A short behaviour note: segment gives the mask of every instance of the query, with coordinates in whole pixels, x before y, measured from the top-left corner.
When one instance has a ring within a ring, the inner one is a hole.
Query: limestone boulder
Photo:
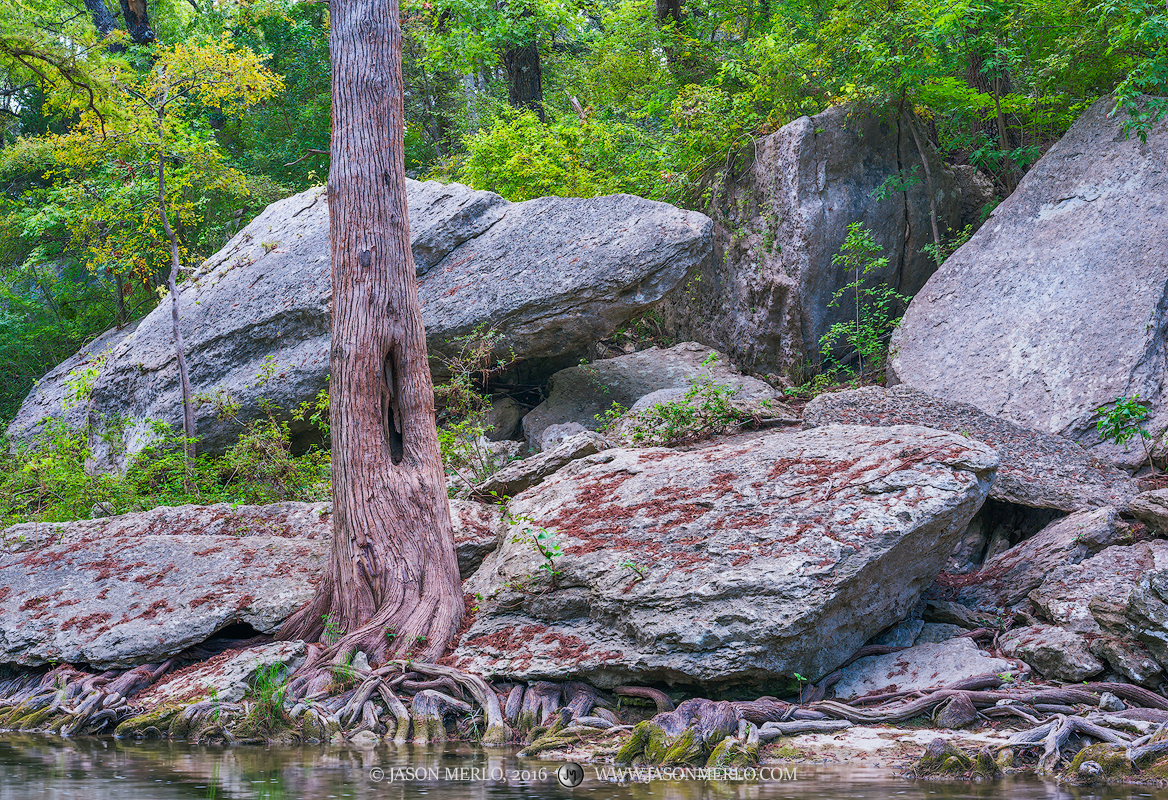
[[[554,374],[549,383],[548,398],[529,412],[522,420],[523,431],[531,449],[540,449],[554,426],[579,425],[579,429],[598,430],[604,423],[601,417],[616,403],[625,409],[633,408],[645,397],[670,389],[668,396],[657,395],[658,400],[676,399],[692,386],[694,381],[705,379],[734,389],[734,398],[744,401],[766,400],[777,406],[782,406],[780,393],[763,381],[740,373],[731,365],[725,355],[695,342],[686,342],[667,349],[653,348],[613,358],[567,368]]]
[[[1001,463],[990,497],[995,500],[1036,508],[1072,511],[1101,506],[1113,506],[1123,509],[1139,493],[1136,484],[1127,474],[1091,455],[1076,442],[1054,434],[1039,432],[988,414],[973,404],[942,399],[909,386],[888,387],[872,386],[819,395],[809,402],[803,411],[804,426],[811,427],[828,424],[892,425],[913,424],[966,435],[990,445],[998,451]]]
[[[516,204],[460,185],[408,181],[409,222],[428,346],[432,355],[452,355],[460,338],[493,327],[500,354],[514,354],[528,372],[545,374],[575,361],[592,345],[679,284],[711,248],[711,221],[703,215],[627,195],[588,199],[548,197]],[[260,417],[264,397],[287,412],[325,388],[329,367],[329,311],[331,293],[327,197],[319,187],[272,204],[199,268],[181,290],[180,315],[194,393],[227,392],[241,403],[241,419]],[[130,331],[87,349],[89,362],[101,355],[100,372],[88,398],[73,416],[83,416],[95,427],[93,446],[99,468],[119,468],[155,436],[151,420],[181,425],[181,402],[167,299]],[[8,430],[17,441],[34,435],[46,417],[61,414],[69,375],[63,366],[39,381]],[[218,419],[210,403],[196,412],[202,452],[223,452],[239,437],[239,424]],[[266,381],[257,378],[270,362],[276,370]],[[293,422],[294,434],[308,425]]]
[[[1108,546],[1120,543],[1130,535],[1130,528],[1122,521],[1114,508],[1106,507],[1090,511],[1077,512],[1054,522],[1035,535],[1003,553],[988,559],[978,571],[946,581],[944,576],[938,581],[944,586],[948,581],[955,585],[957,601],[974,607],[986,609],[1008,608],[1026,599],[1030,592],[1042,585],[1048,574],[1060,568],[1078,564]]]
[[[1161,535],[1168,534],[1168,489],[1158,489],[1140,493],[1129,503],[1128,510],[1130,514]]]
[[[1134,639],[1111,636],[1099,636],[1092,639],[1089,644],[1089,651],[1103,661],[1118,674],[1128,681],[1158,690],[1163,678],[1162,668],[1144,645]]]
[[[914,298],[891,344],[890,379],[906,383],[937,397],[973,405],[990,414],[1041,432],[1064,435],[1094,449],[1101,443],[1095,427],[1100,407],[1120,397],[1134,397],[1150,405],[1149,429],[1158,434],[1168,423],[1165,395],[1165,341],[1168,330],[1168,262],[1162,257],[1168,246],[1168,175],[1162,155],[1168,145],[1168,117],[1153,126],[1145,141],[1122,133],[1123,115],[1110,116],[1115,100],[1105,97],[1090,107],[1036,164],[972,239],[952,255]],[[1098,453],[1131,468],[1145,457],[1137,440],[1127,451],[1109,444]]]
[[[1013,662],[992,656],[978,648],[975,642],[968,638],[957,638],[939,643],[925,643],[889,654],[862,658],[843,669],[841,678],[834,688],[835,697],[846,700],[872,694],[933,689],[947,686],[979,675],[994,674],[1013,670],[1017,667]]]
[[[1103,672],[1104,664],[1089,651],[1088,642],[1085,638],[1062,628],[1043,625],[1036,625],[1011,631],[1001,638],[1001,649],[1003,654],[1020,659],[1031,666],[1047,679],[1079,682]]]
[[[601,434],[590,431],[584,431],[556,443],[548,449],[522,460],[510,463],[474,488],[474,495],[487,499],[511,497],[541,482],[572,461],[600,452],[612,446]]]
[[[847,319],[847,308],[829,306],[834,293],[852,280],[831,258],[838,253],[851,223],[862,221],[882,248],[889,265],[871,276],[910,296],[919,291],[937,266],[921,249],[932,241],[928,190],[920,157],[909,128],[911,117],[892,108],[838,107],[790,122],[776,132],[747,144],[733,159],[705,210],[714,221],[714,253],[700,268],[698,278],[685,283],[670,295],[664,307],[667,329],[677,337],[707,342],[752,372],[797,379],[807,361],[819,362],[819,339],[835,322]],[[933,196],[941,232],[961,230],[961,182],[921,136],[933,181]],[[900,178],[908,185],[907,193],[889,189]]]
[[[717,685],[801,675],[814,680],[835,669],[871,637],[906,616],[942,566],[955,540],[986,496],[998,459],[986,445],[951,434],[908,426],[883,429],[833,426],[809,431],[746,435],[698,450],[612,449],[576,461],[512,500],[509,511],[517,521],[465,588],[483,595],[477,616],[450,657],[452,665],[486,675],[528,679],[580,677],[602,686],[638,681]],[[545,557],[532,541],[544,529],[554,538],[544,540]]]
[[[274,633],[286,617],[310,599],[326,563],[331,532],[331,510],[328,504],[284,503],[265,506],[198,506],[160,507],[147,512],[66,523],[29,523],[13,526],[0,533],[0,663],[35,666],[56,661],[89,665],[101,669],[161,661],[233,625],[247,625],[261,633]],[[451,501],[461,568],[469,574],[496,544],[501,531],[502,509],[469,502]]]
[[[1152,574],[1168,569],[1168,541],[1156,540],[1133,545],[1109,547],[1081,563],[1064,565],[1050,572],[1039,587],[1030,593],[1030,598],[1048,620],[1073,632],[1087,634],[1112,633],[1134,638],[1143,634],[1143,630],[1129,619],[1132,594]],[[1144,621],[1154,627],[1156,623]]]

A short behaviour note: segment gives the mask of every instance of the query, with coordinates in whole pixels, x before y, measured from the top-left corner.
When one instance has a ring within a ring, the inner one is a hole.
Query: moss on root
[[[707,768],[748,768],[756,765],[759,760],[759,748],[757,744],[747,744],[734,737],[726,737],[715,747],[706,763]]]
[[[972,771],[974,764],[970,757],[951,743],[943,739],[933,739],[921,758],[910,768],[909,773],[919,778],[944,779],[965,779]]]
[[[489,727],[480,740],[480,744],[489,746],[506,744],[508,740],[508,733],[506,725],[496,725]],[[392,729],[388,738],[394,738]]]
[[[970,776],[973,780],[980,780],[989,781],[996,780],[1002,777],[1002,772],[996,763],[993,751],[988,747],[982,747],[975,758],[973,764]]]
[[[671,736],[659,725],[651,721],[638,723],[629,739],[618,751],[616,760],[620,765],[641,762],[658,766],[751,764],[758,763],[758,745],[747,746],[735,738],[722,734],[705,740],[695,727],[688,727],[676,736]]]
[[[536,727],[538,721],[534,711],[525,711],[520,713],[515,724],[515,728],[518,732],[523,733],[527,732]]]
[[[615,763],[619,765],[631,765],[644,753],[646,744],[649,738],[650,730],[650,723],[646,721],[637,724],[634,728],[630,737],[619,750],[615,758]]]
[[[116,738],[144,738],[146,729],[152,727],[159,731],[163,728],[169,729],[172,718],[182,710],[183,706],[167,704],[139,715],[127,719],[120,723],[115,730],[114,734]]]
[[[52,717],[60,712],[50,707],[45,707],[22,716],[15,720],[12,728],[23,731],[33,731],[41,729],[42,725]]]
[[[318,716],[314,713],[306,713],[301,717],[300,732],[304,741],[314,743],[326,741],[329,735],[327,729]]]
[[[1075,756],[1066,772],[1066,780],[1077,783],[1120,783],[1129,778],[1135,773],[1135,769],[1127,757],[1125,746],[1103,743],[1097,743],[1081,749]],[[1092,768],[1083,766],[1092,762],[1100,767],[1097,774]]]

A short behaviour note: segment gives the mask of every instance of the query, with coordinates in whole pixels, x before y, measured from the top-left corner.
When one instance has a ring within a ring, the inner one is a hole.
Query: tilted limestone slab
[[[1158,433],[1168,422],[1165,395],[1165,341],[1168,330],[1168,220],[1168,116],[1154,126],[1144,142],[1123,132],[1124,115],[1109,116],[1115,101],[1105,97],[1094,104],[1036,164],[972,239],[951,255],[914,298],[891,342],[890,370],[896,379],[938,397],[971,404],[988,413],[1039,431],[1062,434],[1092,447],[1100,442],[1094,426],[1100,406],[1134,394],[1152,405],[1151,428]],[[1143,448],[1135,440],[1127,452],[1110,444],[1100,451],[1129,466],[1143,459]]]
[[[998,460],[988,446],[953,434],[909,426],[886,428],[831,426],[810,431],[741,436],[700,450],[612,449],[574,462],[512,501],[509,512],[516,521],[465,589],[483,594],[477,617],[450,658],[456,666],[489,675],[557,679],[578,675],[605,687],[629,681],[720,684],[804,675],[813,680],[833,670],[873,635],[905,616],[945,563],[956,539],[985,498]],[[552,532],[563,554],[551,560],[557,577],[553,587],[530,536],[542,528]]]
[[[1103,506],[1125,507],[1138,492],[1135,482],[1125,473],[1093,456],[1075,442],[1060,436],[1027,429],[1008,420],[994,417],[968,403],[940,399],[908,386],[891,387],[870,386],[816,396],[803,410],[804,425],[811,427],[828,424],[875,425],[879,426],[913,424],[963,434],[984,442],[998,450],[1001,463],[989,498],[1031,507],[1072,511]]]
[[[147,512],[67,523],[24,523],[0,532],[0,662],[32,666],[58,661],[108,669],[161,661],[233,624],[246,623],[262,633],[274,633],[286,617],[310,599],[326,564],[332,528],[329,504],[285,503],[234,508],[230,505],[160,507]],[[451,501],[460,566],[470,572],[495,545],[500,533],[501,509],[464,501]]]
[[[848,700],[869,694],[892,692],[907,692],[941,688],[975,676],[1014,670],[1017,666],[1006,660],[992,657],[979,649],[971,638],[955,638],[939,643],[924,643],[893,653],[862,658],[842,670],[841,680],[833,687],[836,698]]]

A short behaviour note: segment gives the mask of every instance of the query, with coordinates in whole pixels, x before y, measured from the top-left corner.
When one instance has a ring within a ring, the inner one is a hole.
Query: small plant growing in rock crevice
[[[258,720],[272,728],[283,719],[283,707],[287,694],[290,678],[289,670],[285,664],[277,663],[265,665],[257,663],[257,668],[252,679],[250,692],[256,702],[255,710]]]
[[[625,558],[618,566],[619,569],[626,570],[630,570],[635,574],[630,582],[630,586],[634,583],[644,580],[647,574],[647,569],[631,559]]]
[[[1097,431],[1101,438],[1114,444],[1123,445],[1126,451],[1129,440],[1138,436],[1144,449],[1148,466],[1155,473],[1156,469],[1148,443],[1154,437],[1142,424],[1149,414],[1148,408],[1140,403],[1140,397],[1137,393],[1131,397],[1119,397],[1110,403],[1099,408],[1100,418],[1096,424]]]
[[[628,413],[617,404],[596,418],[603,422],[602,431],[622,434],[634,445],[670,446],[698,440],[719,433],[731,431],[753,424],[759,423],[771,404],[766,400],[762,401],[760,414],[753,413],[734,402],[737,391],[734,387],[716,381],[709,375],[692,379],[689,387],[681,398],[659,403],[641,411]],[[703,362],[703,366],[709,366],[717,360],[717,354],[711,352]]]
[[[524,523],[523,530],[512,537],[512,541],[516,543],[528,542],[543,560],[537,567],[549,577],[549,588],[556,589],[557,579],[562,575],[562,571],[557,568],[556,560],[563,555],[563,550],[554,532],[544,527],[536,525],[534,519],[528,516],[514,516],[508,513],[506,517],[507,522],[511,524]],[[524,587],[528,582],[523,582]]]

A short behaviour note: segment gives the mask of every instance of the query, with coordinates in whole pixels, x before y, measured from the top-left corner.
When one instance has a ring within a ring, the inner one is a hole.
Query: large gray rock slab
[[[25,523],[0,532],[0,662],[32,666],[53,662],[84,663],[100,669],[161,661],[231,625],[244,622],[262,633],[274,633],[286,617],[310,599],[326,562],[331,532],[331,513],[329,504],[283,503],[265,506],[198,506],[160,507],[147,512],[67,523]],[[460,567],[469,574],[496,544],[501,531],[501,509],[451,500]]]
[[[1153,126],[1145,142],[1122,134],[1123,115],[1109,116],[1114,101],[1105,97],[1092,106],[1036,164],[972,239],[951,256],[915,297],[892,341],[890,368],[896,379],[942,398],[972,404],[986,412],[1036,430],[1068,436],[1092,447],[1100,442],[1094,427],[1099,407],[1121,396],[1138,395],[1153,408],[1151,428],[1158,433],[1168,420],[1163,404],[1165,385],[1165,339],[1168,332],[1168,263],[1162,255],[1168,247],[1168,172],[1163,155],[1168,148],[1168,117]],[[1143,448],[1135,441],[1127,454],[1112,445],[1100,451],[1129,465],[1143,459]]]
[[[1061,567],[1078,564],[1110,545],[1118,544],[1130,536],[1131,530],[1120,518],[1115,509],[1108,507],[1091,511],[1077,512],[1054,522],[1035,535],[1003,553],[988,559],[977,572],[947,580],[944,576],[938,580],[943,585],[955,585],[957,602],[984,609],[1007,608],[1025,600],[1031,591],[1041,586],[1048,574]]]
[[[977,676],[1015,670],[1015,665],[1007,660],[993,657],[978,648],[975,642],[968,638],[956,638],[940,643],[925,643],[889,654],[862,658],[842,670],[841,678],[834,688],[835,697],[846,700],[871,694],[914,691],[940,688]]]
[[[488,326],[497,331],[499,353],[513,354],[531,371],[573,363],[587,348],[678,285],[711,248],[711,222],[701,214],[626,195],[588,199],[544,198],[515,204],[456,184],[407,182],[411,239],[419,274],[419,296],[431,354],[451,354],[456,339]],[[331,294],[327,199],[319,187],[272,204],[195,272],[182,289],[180,314],[194,393],[228,392],[241,402],[241,419],[260,417],[262,397],[289,411],[325,387],[329,366],[329,308]],[[150,419],[181,426],[180,396],[172,339],[169,301],[164,301],[132,331],[113,341],[83,413],[99,432],[92,439],[98,467],[116,469],[154,437]],[[10,437],[26,440],[46,417],[60,413],[66,373],[60,368],[39,382],[9,428]],[[239,425],[217,419],[212,405],[204,404],[196,414],[202,452],[222,452],[238,439]],[[275,360],[276,376],[265,383],[256,380],[269,357]],[[306,426],[293,422],[293,433]]]
[[[1071,511],[1102,506],[1125,508],[1138,492],[1136,484],[1127,474],[1087,452],[1077,443],[1057,435],[1038,432],[990,415],[969,403],[944,400],[908,386],[887,387],[873,386],[819,395],[809,402],[803,411],[804,426],[811,427],[828,424],[890,425],[913,424],[968,435],[993,447],[998,451],[1001,462],[990,497],[996,500],[1037,508]]]
[[[33,666],[50,662],[84,663],[100,669],[160,661],[206,639],[231,624],[246,623],[262,633],[273,633],[289,614],[310,599],[324,567],[330,531],[329,516],[320,506],[299,504],[233,509],[226,504],[206,507],[187,506],[119,517],[103,527],[101,519],[57,527],[55,540],[5,557],[0,566],[0,662]],[[21,535],[8,529],[5,540]]]
[[[482,594],[478,615],[452,654],[452,664],[481,674],[528,679],[579,677],[605,687],[636,680],[715,685],[802,675],[814,680],[833,670],[875,634],[907,615],[942,566],[958,535],[985,498],[998,458],[988,446],[955,435],[911,426],[883,429],[837,426],[810,431],[744,436],[699,450],[613,449],[576,461],[512,500],[509,510],[517,521],[464,589]],[[542,528],[552,533],[563,552],[550,565],[558,573],[553,585],[530,536]]]
[[[521,421],[524,434],[532,450],[544,447],[544,432],[553,426],[576,424],[587,430],[598,430],[604,423],[596,417],[611,409],[615,402],[626,409],[633,408],[642,398],[664,390],[676,390],[683,394],[696,380],[706,379],[735,389],[735,398],[742,400],[767,400],[780,405],[780,394],[765,382],[738,372],[724,355],[696,342],[685,342],[667,349],[653,348],[562,370],[554,374],[549,382],[549,397],[529,412]],[[678,399],[672,394],[666,399]]]
[[[676,337],[707,342],[753,373],[776,373],[799,382],[806,362],[819,363],[819,340],[834,322],[847,319],[847,309],[828,307],[833,294],[852,279],[832,261],[844,241],[848,225],[859,220],[870,229],[890,263],[872,276],[911,296],[921,288],[937,266],[921,249],[932,241],[929,202],[919,154],[908,129],[908,115],[898,115],[896,108],[833,107],[815,116],[798,118],[774,133],[749,143],[733,161],[705,210],[715,220],[714,255],[701,265],[699,278],[687,282],[670,295],[665,306],[666,326]],[[961,196],[958,178],[926,143],[941,231],[959,230],[967,223],[960,219]],[[915,184],[906,192],[878,192],[888,179],[915,171]]]

